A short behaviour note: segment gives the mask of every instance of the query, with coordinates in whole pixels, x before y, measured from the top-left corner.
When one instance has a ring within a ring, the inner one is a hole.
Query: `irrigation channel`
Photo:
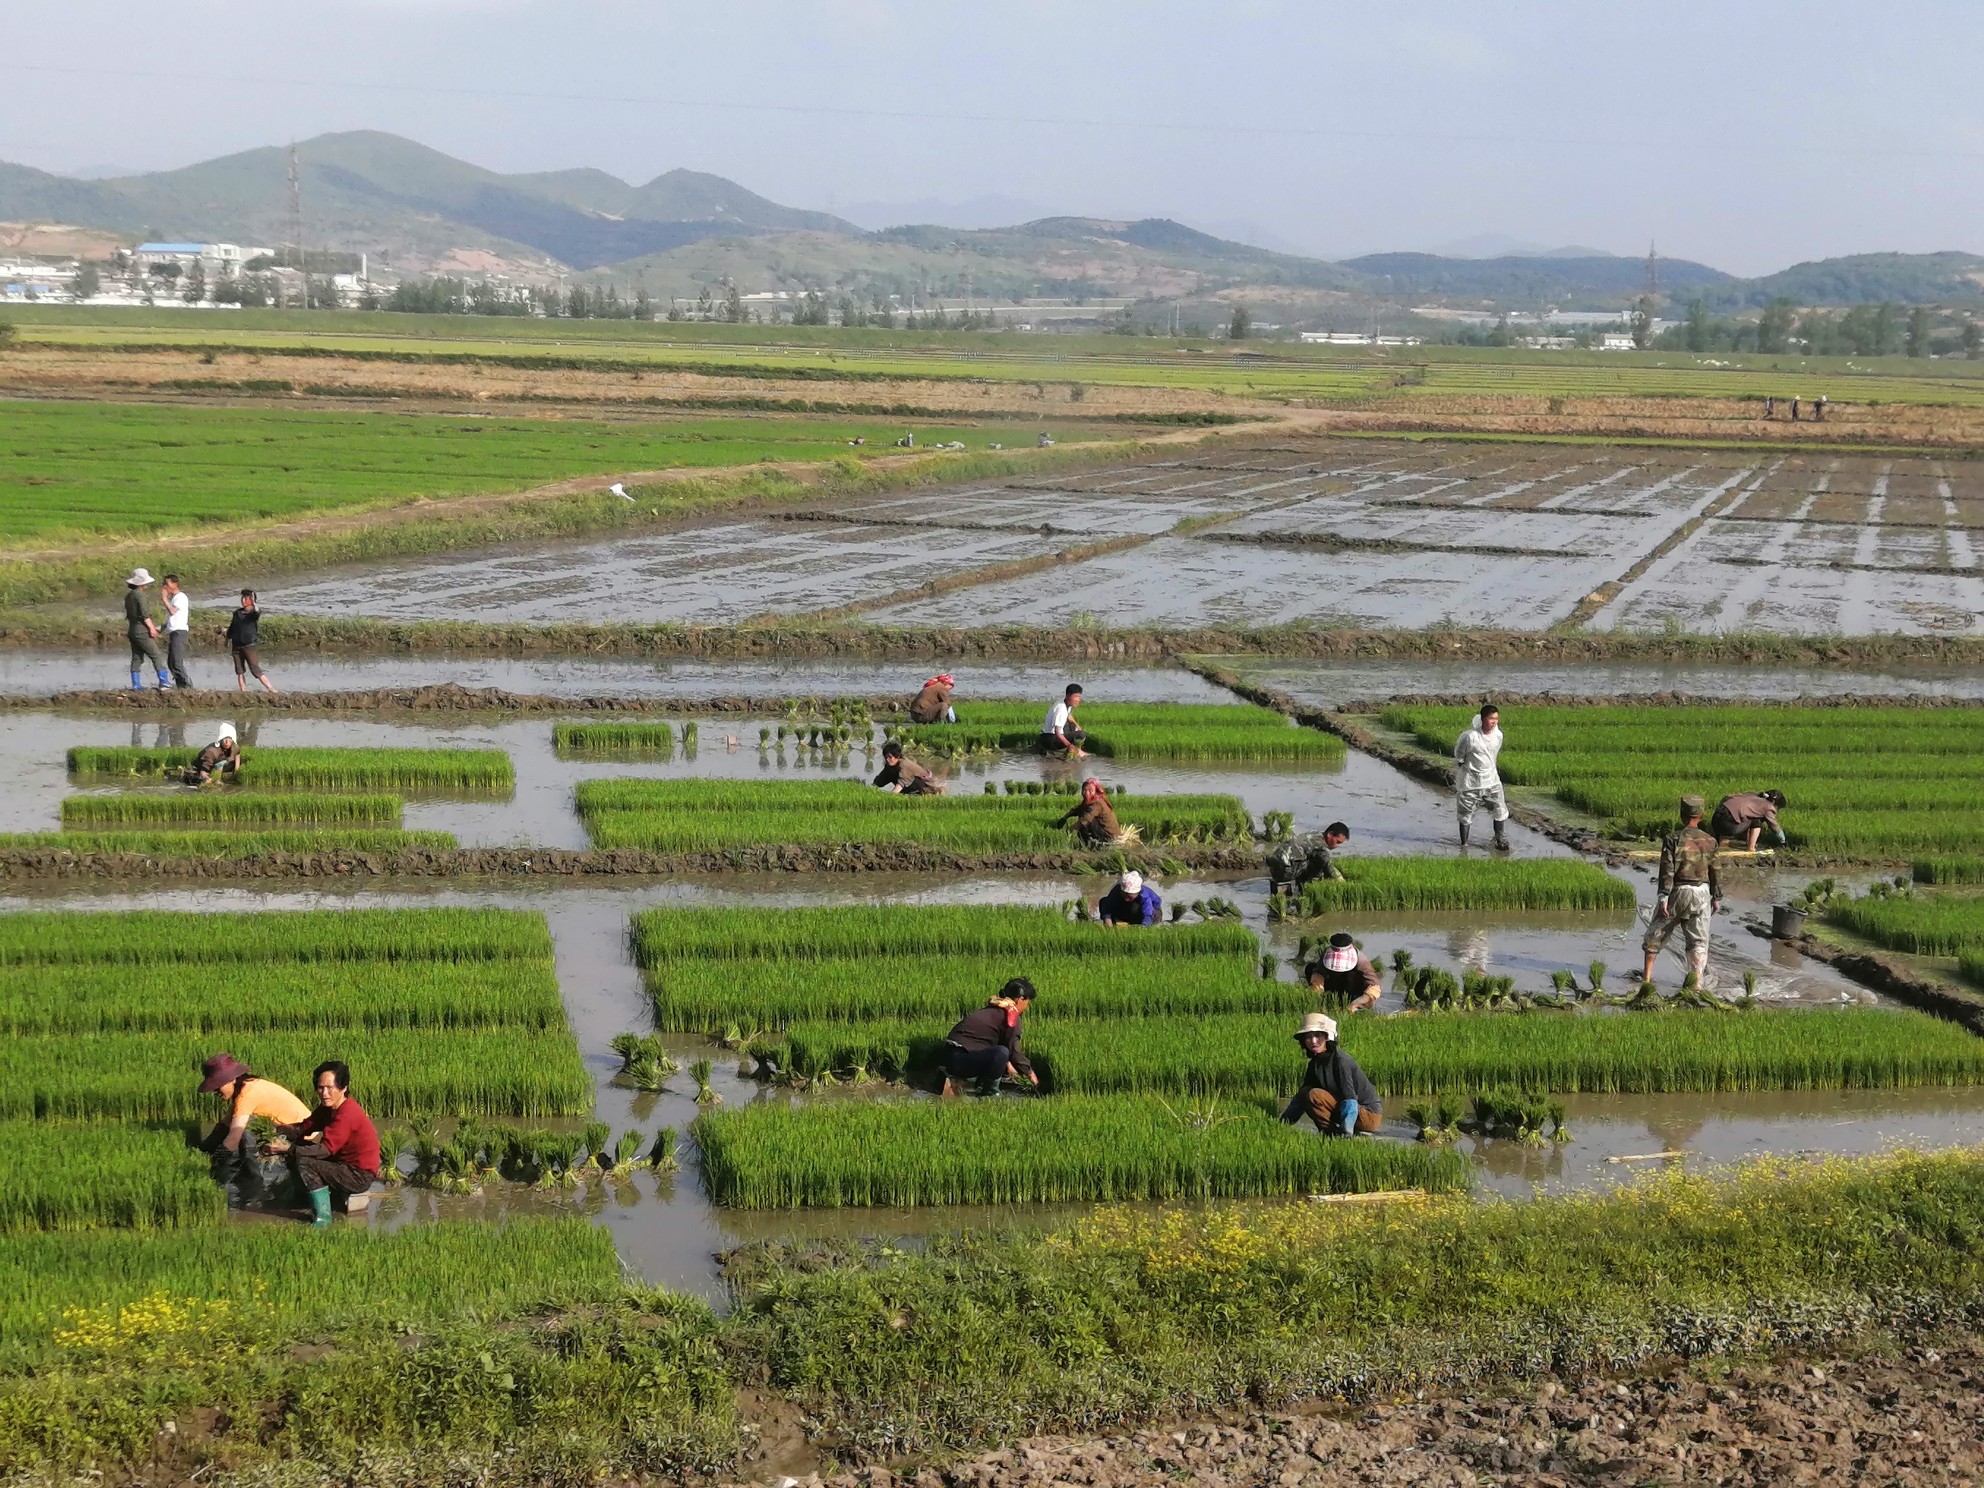
[[[624,1088],[612,1038],[651,1027],[653,1004],[629,940],[630,918],[643,909],[718,906],[771,910],[851,904],[1056,906],[1099,891],[1099,878],[1048,873],[737,873],[652,878],[275,880],[249,886],[142,880],[13,877],[0,884],[0,909],[231,911],[414,906],[524,909],[547,917],[564,1011],[594,1084],[597,1119],[621,1130],[687,1129],[699,1110],[686,1072],[655,1093]],[[66,798],[133,794],[133,784],[70,778],[65,751],[85,746],[181,749],[207,743],[223,718],[238,723],[248,753],[295,748],[500,750],[515,766],[513,793],[405,793],[404,827],[453,834],[463,847],[586,848],[588,835],[573,806],[575,788],[592,779],[816,780],[866,777],[877,764],[858,744],[846,756],[758,744],[778,714],[692,713],[698,743],[661,759],[564,758],[552,744],[556,710],[509,717],[484,713],[327,715],[241,709],[200,697],[182,711],[14,707],[0,714],[0,767],[14,785],[0,800],[0,833],[54,831]],[[1860,1153],[1972,1143],[1984,1127],[1984,1087],[1570,1096],[1567,1144],[1463,1137],[1482,1192],[1510,1197],[1615,1184],[1655,1163],[1720,1161],[1767,1153]],[[646,1280],[719,1296],[716,1254],[751,1239],[816,1236],[916,1237],[963,1227],[1045,1220],[1068,1212],[1058,1205],[752,1210],[713,1206],[689,1149],[679,1174],[549,1192],[494,1180],[470,1197],[405,1186],[375,1198],[366,1223],[391,1228],[440,1218],[583,1211],[610,1229],[622,1258]],[[1090,771],[1136,799],[1163,794],[1233,794],[1254,817],[1287,810],[1298,832],[1341,818],[1354,827],[1348,856],[1453,855],[1450,796],[1355,749],[1340,764],[1231,765],[1093,760]],[[1605,961],[1619,986],[1636,981],[1639,925],[1629,912],[1383,912],[1333,916],[1377,956],[1405,950],[1417,965],[1513,977],[1526,992],[1547,990],[1553,973]],[[451,681],[550,695],[641,698],[902,695],[922,679],[897,666],[478,661],[448,666]],[[1810,875],[1736,866],[1709,958],[1714,984],[1736,990],[1751,972],[1758,1000],[1772,1008],[1885,1005],[1882,997],[1746,927]],[[1389,664],[1324,668],[1255,667],[1250,673],[1321,704],[1463,690],[1483,680],[1480,669]],[[1160,885],[1171,903],[1224,897],[1289,979],[1300,939],[1323,921],[1271,921],[1265,877],[1245,872],[1177,874]],[[1080,668],[1093,701],[1233,702],[1229,694],[1179,669]],[[385,687],[435,681],[434,660],[304,660],[278,666],[292,689]],[[709,1057],[712,1088],[728,1109],[795,1098],[748,1077],[740,1054],[692,1034],[666,1034],[667,1049],[683,1065]],[[19,694],[86,683],[107,664],[92,653],[0,653],[0,690]],[[979,796],[987,781],[1070,781],[1077,767],[1015,753],[946,763],[955,796]],[[1974,694],[1976,683],[1956,676],[1778,677],[1776,695],[1839,690],[1844,681],[1882,695]],[[1064,673],[1036,666],[959,668],[966,699],[1051,697]],[[1651,683],[1650,669],[1559,667],[1524,684],[1583,694]],[[1706,669],[1658,669],[1660,690],[1767,696],[1756,681]],[[1516,858],[1571,858],[1569,848],[1514,824]],[[1643,912],[1654,898],[1645,863],[1613,862]],[[1384,1140],[1411,1141],[1405,1098],[1390,1099]],[[863,1101],[875,1092],[859,1085],[807,1098]],[[1389,976],[1378,1016],[1402,1007]],[[1350,1019],[1345,1047],[1358,1051],[1360,1020]],[[1661,977],[1670,989],[1680,972],[1669,956]]]

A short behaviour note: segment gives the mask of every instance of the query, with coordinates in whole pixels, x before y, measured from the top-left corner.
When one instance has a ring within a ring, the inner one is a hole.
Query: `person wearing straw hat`
[[[144,690],[143,671],[148,661],[155,673],[158,689],[170,689],[173,683],[158,644],[159,629],[149,610],[143,591],[153,583],[152,577],[144,567],[136,567],[127,579],[125,614],[131,654],[131,690]]]
[[[1353,1058],[1339,1048],[1337,1022],[1324,1013],[1306,1014],[1294,1036],[1310,1058],[1301,1085],[1281,1115],[1282,1122],[1293,1125],[1307,1116],[1323,1134],[1348,1136],[1379,1131],[1382,1123],[1382,1102],[1369,1078]]]
[[[1332,935],[1323,953],[1306,967],[1305,976],[1311,988],[1331,1001],[1343,1000],[1345,1014],[1363,1011],[1378,1002],[1382,988],[1381,976],[1374,964],[1360,951],[1349,932],[1339,932]]]
[[[1117,885],[1098,900],[1097,917],[1102,924],[1115,928],[1126,927],[1153,927],[1162,924],[1162,902],[1157,892],[1146,885],[1140,872],[1133,869],[1122,874]]]
[[[256,1075],[230,1053],[217,1053],[204,1061],[201,1094],[219,1094],[228,1109],[200,1145],[211,1155],[213,1176],[229,1189],[230,1207],[242,1207],[259,1202],[267,1191],[250,1122],[259,1115],[280,1126],[306,1121],[310,1111],[298,1097],[276,1082]]]
[[[235,726],[229,721],[219,725],[215,742],[201,750],[194,760],[182,773],[182,783],[195,786],[204,785],[218,775],[233,775],[239,770],[242,760]]]
[[[1658,955],[1678,928],[1682,931],[1689,966],[1699,987],[1705,983],[1711,918],[1722,904],[1716,858],[1720,846],[1716,837],[1701,827],[1706,808],[1703,797],[1691,795],[1680,798],[1681,829],[1664,838],[1659,863],[1658,902],[1642,944],[1645,957],[1644,981],[1651,983]]]
[[[929,678],[909,705],[908,714],[910,721],[917,724],[956,723],[957,719],[952,699],[956,686],[955,678],[948,672]]]

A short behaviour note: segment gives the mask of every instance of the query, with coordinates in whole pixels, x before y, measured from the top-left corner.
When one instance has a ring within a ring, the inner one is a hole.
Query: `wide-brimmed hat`
[[[205,1060],[202,1067],[205,1078],[199,1087],[200,1093],[215,1093],[224,1085],[250,1074],[249,1069],[229,1053],[219,1053]]]
[[[1334,1019],[1323,1013],[1310,1013],[1305,1016],[1293,1037],[1300,1039],[1310,1035],[1321,1034],[1332,1042],[1336,1041],[1338,1034],[1338,1025]]]
[[[1140,893],[1145,885],[1141,873],[1135,870],[1129,870],[1122,874],[1120,880],[1120,887],[1125,893],[1134,894]]]
[[[151,584],[154,580],[145,567],[136,567],[127,580],[127,587],[143,587]]]
[[[1358,960],[1358,952],[1353,939],[1348,933],[1338,932],[1332,936],[1322,959],[1323,968],[1330,972],[1345,972],[1354,968]]]

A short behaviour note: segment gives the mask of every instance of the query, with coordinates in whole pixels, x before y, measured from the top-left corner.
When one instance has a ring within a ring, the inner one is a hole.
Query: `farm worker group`
[[[144,594],[154,581],[148,570],[140,565],[126,578],[125,617],[131,656],[130,688],[137,691],[145,689],[145,669],[150,666],[159,689],[196,687],[190,673],[191,603],[176,574],[165,574],[159,594],[166,610],[162,633]],[[239,690],[245,690],[246,675],[252,673],[268,692],[277,690],[260,666],[256,650],[259,640],[259,617],[254,590],[241,590],[241,602],[221,636],[230,648]],[[167,644],[163,655],[158,647],[161,634]]]
[[[332,1224],[332,1191],[348,1197],[366,1193],[381,1171],[381,1151],[376,1129],[359,1103],[349,1095],[350,1071],[342,1061],[325,1061],[312,1072],[318,1104],[313,1111],[284,1086],[257,1075],[231,1054],[219,1053],[204,1061],[201,1093],[219,1094],[228,1110],[202,1144],[213,1156],[215,1176],[230,1188],[230,1205],[258,1204],[267,1196],[251,1121],[260,1116],[271,1122],[278,1136],[265,1147],[269,1154],[286,1156],[288,1169],[307,1197],[314,1226]]]
[[[1659,862],[1658,903],[1642,945],[1645,956],[1644,980],[1652,982],[1656,959],[1677,928],[1682,932],[1688,963],[1699,986],[1705,978],[1711,917],[1720,907],[1721,896],[1716,861],[1719,844],[1716,837],[1701,827],[1706,804],[1700,796],[1685,796],[1680,802],[1681,829],[1664,838]]]

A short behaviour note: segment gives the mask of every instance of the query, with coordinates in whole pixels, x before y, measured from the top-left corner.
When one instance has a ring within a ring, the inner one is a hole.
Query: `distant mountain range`
[[[1046,217],[1010,226],[901,225],[868,230],[834,214],[779,205],[723,177],[677,168],[637,187],[593,168],[513,175],[491,171],[391,134],[360,131],[319,136],[298,145],[305,246],[365,252],[398,274],[485,271],[527,276],[573,273],[665,294],[689,294],[727,278],[748,288],[990,296],[1127,297],[1161,300],[1237,295],[1296,314],[1350,316],[1373,308],[1438,304],[1471,309],[1610,309],[1628,304],[1645,282],[1642,261],[1578,248],[1548,249],[1492,235],[1451,244],[1447,253],[1383,253],[1336,262],[1249,245],[1168,221]],[[83,179],[0,162],[0,223],[56,222],[145,238],[192,239],[276,246],[286,240],[288,150],[268,146],[165,172]],[[1741,279],[1687,259],[1661,259],[1661,282],[1671,301],[1701,296],[1719,311],[1762,304],[1782,294],[1801,304],[1975,301],[1984,297],[1984,258],[1964,253],[1862,255],[1799,265],[1763,278]],[[959,204],[980,224],[998,199]],[[879,222],[873,203],[852,211]]]

